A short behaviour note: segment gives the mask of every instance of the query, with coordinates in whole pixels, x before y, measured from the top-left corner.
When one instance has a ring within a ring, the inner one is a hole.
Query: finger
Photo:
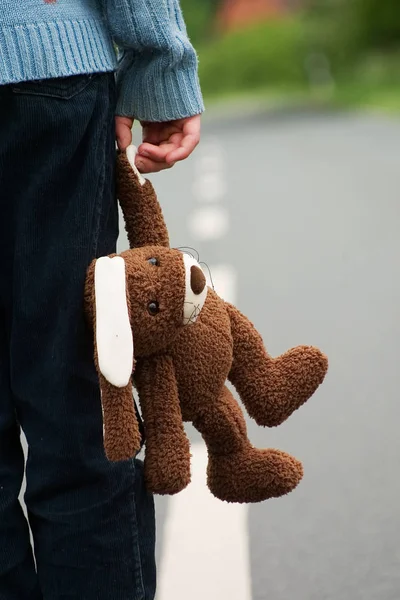
[[[117,116],[116,119],[116,137],[118,148],[123,152],[132,142],[132,132],[133,120],[132,118]]]
[[[158,145],[161,140],[160,133],[161,123],[141,123],[142,127],[142,138],[143,142],[146,142],[150,144]]]
[[[185,159],[192,153],[199,143],[200,139],[201,125],[201,115],[196,115],[196,116],[185,119],[182,126],[183,137],[180,143],[180,147],[168,154],[166,158],[167,162],[174,162]]]
[[[187,135],[182,139],[180,147],[174,149],[170,152],[166,156],[165,160],[169,163],[180,161],[185,159],[189,157],[199,143],[199,138],[193,135]]]
[[[182,123],[178,121],[170,121],[172,122],[156,123],[150,123],[142,124],[143,128],[142,141],[150,143],[155,145],[159,145],[164,142],[169,141],[173,136],[177,134],[182,135]]]
[[[135,163],[139,171],[144,174],[153,173],[159,172],[163,170],[172,168],[175,165],[172,163],[168,163],[164,161],[162,162],[158,162],[138,156],[136,159]]]
[[[148,143],[144,143],[139,146],[138,151],[139,155],[143,157],[148,158],[157,162],[164,161],[166,156],[173,148],[167,144],[163,144],[159,146],[157,145],[153,145]]]
[[[157,162],[164,161],[167,155],[174,150],[180,146],[181,137],[178,141],[173,141],[163,142],[158,146],[146,143],[140,144],[138,151],[140,155],[144,157],[149,158]]]

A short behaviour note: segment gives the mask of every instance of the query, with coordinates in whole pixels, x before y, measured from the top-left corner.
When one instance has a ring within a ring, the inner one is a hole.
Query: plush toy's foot
[[[250,503],[259,502],[270,498],[279,497],[289,493],[298,485],[303,475],[303,469],[301,464],[298,460],[287,454],[278,450],[271,449],[261,450],[249,446],[245,451],[229,455],[210,455],[208,470],[208,486],[213,495],[224,501],[238,503]]]
[[[146,486],[151,493],[161,495],[173,495],[179,493],[189,485],[191,479],[190,466],[190,456],[189,452],[175,452],[174,455],[164,452],[162,448],[156,452],[154,451],[147,452],[144,463],[144,467]]]
[[[265,387],[261,395],[246,403],[251,415],[259,425],[273,427],[281,424],[297,409],[301,406],[313,395],[324,379],[328,368],[328,361],[326,356],[317,348],[305,346],[298,346],[273,361],[273,365],[264,386],[260,385],[259,389]]]
[[[158,468],[151,467],[145,463],[145,479],[147,488],[151,493],[159,495],[173,495],[178,493],[185,489],[190,482],[190,472],[182,473],[172,473],[168,471],[161,472]]]

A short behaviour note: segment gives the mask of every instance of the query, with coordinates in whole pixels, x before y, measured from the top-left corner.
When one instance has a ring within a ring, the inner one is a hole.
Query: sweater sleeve
[[[196,53],[189,40],[178,0],[104,0],[106,15],[112,38],[123,54],[117,76],[118,90],[117,115],[130,116],[142,121],[163,122],[200,114],[204,109],[198,76],[198,62]]]

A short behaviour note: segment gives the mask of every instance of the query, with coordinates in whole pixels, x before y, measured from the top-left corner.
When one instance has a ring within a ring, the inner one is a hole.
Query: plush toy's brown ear
[[[168,232],[158,200],[152,184],[140,174],[135,165],[136,148],[130,145],[126,151],[118,153],[117,160],[117,189],[118,197],[124,217],[129,243],[131,249],[147,246],[160,246],[169,247],[169,239]]]
[[[99,377],[103,415],[103,428],[105,452],[110,461],[129,460],[140,450],[140,433],[133,400],[133,394],[131,378],[134,367],[134,356],[133,339],[129,314],[129,300],[126,290],[126,276],[124,259],[119,256],[99,258],[95,263],[94,268],[93,304],[95,319],[95,356]]]

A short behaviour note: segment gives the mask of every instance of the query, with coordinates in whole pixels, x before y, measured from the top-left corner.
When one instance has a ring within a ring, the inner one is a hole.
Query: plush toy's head
[[[205,301],[207,294],[206,278],[198,264],[192,257],[177,250],[154,246],[147,246],[141,249],[129,250],[121,255],[125,262],[127,289],[130,306],[130,319],[135,347],[136,356],[147,356],[166,348],[173,340],[181,328],[195,322]]]
[[[126,386],[132,372],[133,358],[149,356],[168,347],[182,328],[195,322],[205,302],[207,295],[206,279],[198,262],[190,255],[169,247],[168,235],[160,209],[151,184],[140,176],[134,164],[134,154],[130,152],[120,158],[119,186],[122,191],[119,195],[127,224],[131,249],[117,256],[99,258],[94,264],[94,290],[96,313],[96,335],[97,353],[100,371],[109,382],[118,387]],[[153,219],[147,228],[142,216],[145,208],[148,213],[150,203],[154,204]],[[135,230],[135,224],[140,220],[140,232]]]

